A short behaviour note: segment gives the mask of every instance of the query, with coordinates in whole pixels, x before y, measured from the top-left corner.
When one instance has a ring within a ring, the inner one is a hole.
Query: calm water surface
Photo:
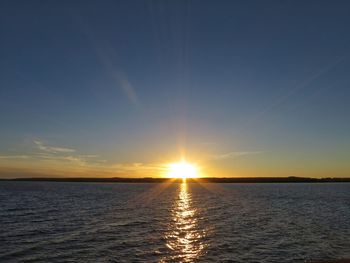
[[[350,184],[216,184],[212,183],[204,184],[185,183],[179,184],[120,184],[35,182],[0,182],[0,262],[304,262],[323,259],[350,258]]]

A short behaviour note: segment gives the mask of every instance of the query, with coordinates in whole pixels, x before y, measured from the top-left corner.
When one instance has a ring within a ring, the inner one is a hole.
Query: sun
[[[180,178],[184,179],[189,178],[197,178],[198,176],[198,167],[194,164],[189,163],[183,160],[182,161],[175,163],[168,164],[167,171],[167,176],[170,178]]]

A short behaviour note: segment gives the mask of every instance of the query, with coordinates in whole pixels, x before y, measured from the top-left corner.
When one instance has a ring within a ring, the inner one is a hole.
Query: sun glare
[[[172,163],[168,165],[167,176],[171,178],[180,178],[184,179],[189,178],[194,178],[198,177],[198,168],[196,165],[192,164],[189,163],[185,161],[180,161],[182,162]]]

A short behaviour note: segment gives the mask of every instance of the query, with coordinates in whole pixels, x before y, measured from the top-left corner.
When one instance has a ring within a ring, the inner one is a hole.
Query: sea
[[[350,258],[350,183],[212,183],[190,183],[185,181],[178,183],[95,183],[73,182],[42,182],[0,181],[0,262],[173,262],[297,262],[317,262],[325,260]]]

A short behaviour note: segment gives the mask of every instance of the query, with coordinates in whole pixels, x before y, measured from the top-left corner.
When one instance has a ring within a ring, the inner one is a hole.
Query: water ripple
[[[264,263],[277,262],[307,262],[350,257],[350,184],[212,184],[204,185],[189,183],[167,185],[149,184],[100,184],[37,182],[0,182],[0,262],[162,262],[260,262]]]

